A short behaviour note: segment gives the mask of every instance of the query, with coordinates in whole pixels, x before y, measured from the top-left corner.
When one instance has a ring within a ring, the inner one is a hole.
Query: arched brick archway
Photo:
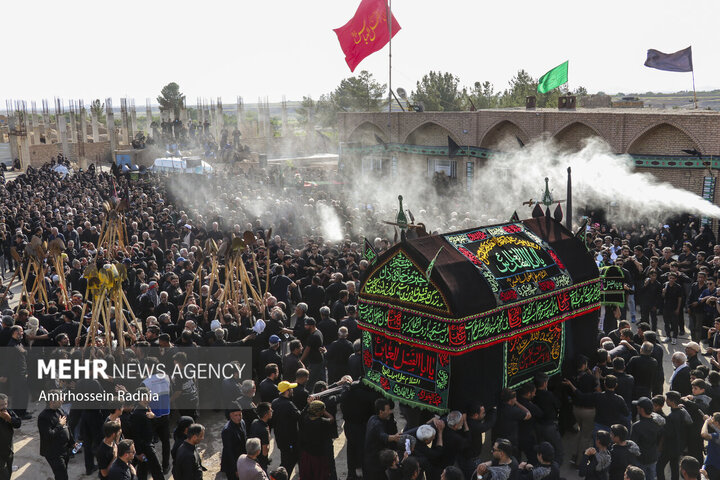
[[[566,151],[575,152],[579,151],[585,146],[585,142],[590,138],[599,138],[607,141],[593,128],[582,122],[573,122],[558,130],[552,137],[561,149]]]
[[[448,143],[447,138],[448,136],[459,145],[461,145],[461,143],[457,137],[447,128],[435,122],[426,122],[411,131],[407,136],[404,141],[405,144],[437,146],[446,146]]]
[[[646,129],[638,135],[630,142],[626,153],[640,155],[653,155],[662,152],[667,155],[688,155],[682,150],[686,149],[690,150],[694,149],[702,152],[700,145],[690,134],[683,129],[667,122],[662,122]]]
[[[480,147],[497,150],[506,150],[510,148],[518,147],[518,138],[526,145],[529,140],[528,135],[516,124],[508,120],[502,120],[487,130],[481,142]]]
[[[373,145],[378,143],[374,135],[376,135],[385,142],[388,142],[387,135],[384,130],[374,123],[366,121],[357,126],[347,138],[347,142],[359,142],[365,145]]]

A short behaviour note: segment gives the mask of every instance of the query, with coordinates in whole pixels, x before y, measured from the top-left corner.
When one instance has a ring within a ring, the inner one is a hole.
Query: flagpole
[[[391,73],[392,69],[392,7],[391,9],[392,0],[389,0],[388,7],[388,11],[387,20],[389,32],[389,55],[388,62],[389,60],[388,73],[388,142],[392,142],[391,133],[391,121],[392,99],[392,77]]]
[[[695,85],[694,72],[694,68],[692,71],[691,69],[692,75],[693,88],[694,100],[694,108],[697,109],[697,101]]]

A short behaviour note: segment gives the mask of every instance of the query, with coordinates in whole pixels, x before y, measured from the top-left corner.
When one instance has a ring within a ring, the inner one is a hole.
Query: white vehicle
[[[156,173],[163,172],[188,173],[197,174],[208,174],[214,171],[213,167],[205,161],[200,159],[200,157],[184,157],[180,158],[176,157],[155,158],[153,165],[149,170]]]

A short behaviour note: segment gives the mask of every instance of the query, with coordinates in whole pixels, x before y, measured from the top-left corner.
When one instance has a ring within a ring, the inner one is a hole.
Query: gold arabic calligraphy
[[[355,44],[363,42],[367,44],[375,41],[376,35],[375,31],[377,27],[381,22],[385,24],[387,20],[386,12],[382,9],[378,9],[371,13],[368,17],[363,19],[362,29],[361,27],[359,31],[352,31],[351,35]]]

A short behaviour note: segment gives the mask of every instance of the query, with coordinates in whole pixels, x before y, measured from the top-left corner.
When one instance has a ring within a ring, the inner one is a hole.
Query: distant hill
[[[623,97],[637,97],[644,102],[644,107],[675,109],[691,109],[694,107],[693,102],[693,91],[683,91],[674,93],[658,93],[648,92],[640,94],[638,93],[617,94],[612,97],[613,101],[619,100]],[[697,92],[698,109],[703,109],[720,110],[720,90]]]

